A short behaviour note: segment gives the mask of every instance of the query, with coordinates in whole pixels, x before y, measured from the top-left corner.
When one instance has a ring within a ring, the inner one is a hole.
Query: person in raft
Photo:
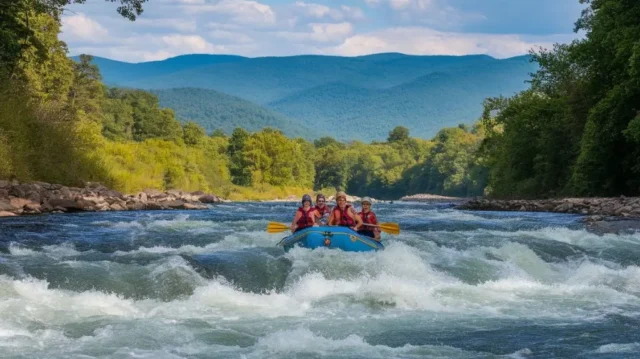
[[[336,199],[337,205],[333,209],[329,218],[329,225],[345,226],[357,231],[362,225],[362,220],[355,211],[351,205],[347,204],[346,198],[346,194],[341,191],[336,194]]]
[[[315,222],[316,215],[316,211],[314,207],[312,207],[312,200],[310,195],[306,194],[302,197],[302,207],[299,207],[295,215],[291,225],[291,231],[295,233],[300,230],[317,225]]]
[[[315,208],[316,212],[316,224],[322,225],[326,225],[327,221],[327,218],[331,212],[330,208],[326,204],[326,199],[324,195],[320,193],[316,198],[316,204]]]
[[[357,232],[359,233],[375,239],[375,240],[380,241],[380,228],[373,226],[368,225],[378,225],[378,221],[375,213],[371,210],[372,202],[370,198],[365,196],[361,201],[362,207],[362,211],[358,213],[358,214],[362,220],[363,224],[362,228]]]

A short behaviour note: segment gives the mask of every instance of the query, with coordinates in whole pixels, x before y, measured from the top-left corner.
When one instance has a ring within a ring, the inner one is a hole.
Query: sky
[[[583,7],[578,0],[312,0],[308,1],[286,0],[150,0],[144,4],[144,13],[132,22],[122,17],[116,12],[117,2],[88,0],[85,4],[70,5],[64,12],[61,39],[68,44],[70,55],[89,54],[127,62],[154,61],[185,54],[230,54],[250,57],[299,55],[306,54],[352,56],[391,52],[419,55],[452,55],[485,54],[497,58],[506,58],[525,54],[533,47],[551,48],[554,43],[565,43],[584,35],[572,31]]]

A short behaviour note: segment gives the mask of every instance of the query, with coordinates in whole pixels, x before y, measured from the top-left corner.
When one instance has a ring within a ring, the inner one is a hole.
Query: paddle
[[[372,226],[380,228],[383,232],[395,235],[398,235],[400,232],[400,226],[396,223],[381,223],[377,225],[369,224],[362,224],[368,226]],[[290,226],[282,223],[274,222],[269,222],[267,229],[267,233],[278,233],[290,230]]]
[[[267,232],[270,233],[278,233],[290,230],[290,226],[287,226],[286,224],[275,222],[269,222],[268,226],[267,227]]]
[[[395,223],[387,222],[385,223],[379,223],[378,225],[372,224],[362,224],[365,226],[371,226],[380,228],[380,230],[386,233],[397,235],[400,233],[400,229],[399,224]]]

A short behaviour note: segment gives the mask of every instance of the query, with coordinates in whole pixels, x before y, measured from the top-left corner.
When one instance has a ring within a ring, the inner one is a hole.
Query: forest
[[[531,77],[529,88],[510,98],[485,98],[483,115],[474,124],[443,128],[432,139],[413,138],[405,126],[389,127],[386,141],[339,141],[329,135],[310,142],[301,137],[287,137],[280,129],[269,127],[251,131],[241,128],[208,131],[193,121],[179,120],[171,109],[161,107],[156,93],[106,86],[90,55],[69,59],[67,45],[58,38],[61,12],[69,0],[26,1],[17,0],[2,8],[0,14],[0,178],[23,181],[42,181],[78,186],[93,180],[129,194],[147,188],[211,191],[229,199],[266,199],[307,192],[344,190],[351,194],[390,199],[413,193],[426,193],[460,196],[484,195],[502,198],[527,198],[569,196],[638,195],[640,189],[640,3],[629,0],[580,0],[590,5],[576,22],[576,31],[585,31],[583,39],[549,49],[531,50],[531,57],[540,67]],[[141,12],[144,0],[122,0],[116,11],[133,22]]]

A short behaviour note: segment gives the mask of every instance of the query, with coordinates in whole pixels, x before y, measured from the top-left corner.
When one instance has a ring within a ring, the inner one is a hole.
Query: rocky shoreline
[[[452,197],[430,194],[413,194],[415,195],[405,196],[400,198],[399,201],[409,201],[426,202],[443,201],[450,202],[455,202],[468,200],[468,198],[456,197]]]
[[[199,191],[193,192],[186,192],[178,190],[161,191],[153,189],[149,189],[133,194],[126,195],[114,190],[110,189],[99,183],[87,183],[84,188],[72,187],[42,182],[20,183],[16,181],[11,182],[0,180],[0,217],[49,213],[60,213],[94,211],[158,210],[173,209],[204,209],[208,208],[207,204],[219,203],[225,201],[215,195]]]
[[[529,200],[500,200],[481,198],[474,198],[456,206],[457,209],[472,210],[501,211],[555,212],[558,213],[569,213],[587,215],[598,217],[613,217],[640,218],[640,197],[629,197],[621,196],[619,197],[597,198],[573,198],[551,199]]]

